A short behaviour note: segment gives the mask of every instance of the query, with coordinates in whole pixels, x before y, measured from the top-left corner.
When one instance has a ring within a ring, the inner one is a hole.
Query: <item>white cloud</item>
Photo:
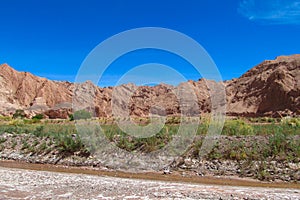
[[[300,24],[300,0],[242,0],[239,4],[238,12],[247,18],[252,21],[256,21],[264,23],[273,24]]]

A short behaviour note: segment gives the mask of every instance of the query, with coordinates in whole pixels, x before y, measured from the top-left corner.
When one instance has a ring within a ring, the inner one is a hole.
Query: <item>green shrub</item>
[[[180,124],[181,120],[181,118],[177,116],[170,116],[172,117],[167,117],[166,120],[166,124]]]
[[[10,120],[9,125],[17,126],[22,125],[24,125],[24,121],[20,119],[15,119],[11,121]]]
[[[18,111],[17,109],[13,115],[13,119],[22,119],[26,117],[26,115],[24,111],[25,110],[18,109]]]
[[[15,139],[12,143],[11,148],[14,149],[18,143],[17,142]]]
[[[29,148],[31,146],[26,142],[28,141],[22,141],[22,145],[21,150],[24,150]]]
[[[254,132],[254,130],[252,126],[241,120],[229,120],[225,122],[222,134],[227,135],[231,135],[229,136],[236,135],[252,135]]]
[[[275,155],[285,151],[286,148],[288,143],[287,143],[288,141],[286,135],[285,135],[281,133],[276,133],[269,138],[269,143],[271,150],[271,152]]]
[[[286,125],[288,125],[294,127],[300,127],[300,118],[284,118],[281,120],[281,124]]]
[[[5,138],[0,138],[0,144],[6,142],[8,140]]]
[[[193,143],[192,147],[193,151],[192,149],[192,155],[194,158],[198,158],[199,156],[199,152],[201,148],[203,141],[202,139],[197,139],[199,140],[195,140]]]
[[[38,114],[34,116],[33,115],[32,119],[40,120],[44,118],[43,114]]]
[[[38,149],[38,153],[40,153],[44,152],[47,148],[48,147],[46,142],[43,142],[43,143],[39,145]]]
[[[77,110],[79,111],[75,111],[73,115],[73,119],[75,120],[86,119],[90,119],[92,117],[91,113],[85,110]]]
[[[0,115],[0,121],[11,121],[12,119],[12,118],[8,116],[4,116]]]
[[[34,118],[32,119],[24,119],[24,124],[34,124],[39,123],[42,121],[40,119]]]
[[[74,115],[72,114],[69,115],[69,120],[72,121],[74,121]]]
[[[74,153],[75,152],[81,151],[85,151],[84,146],[84,145],[79,137],[78,138],[74,138],[70,135],[63,135],[65,136],[61,136],[57,141],[56,146],[59,148],[60,152],[64,154],[65,155],[69,155]]]
[[[43,135],[44,126],[40,126],[36,127],[36,128],[33,132],[34,135],[38,137],[44,136]]]

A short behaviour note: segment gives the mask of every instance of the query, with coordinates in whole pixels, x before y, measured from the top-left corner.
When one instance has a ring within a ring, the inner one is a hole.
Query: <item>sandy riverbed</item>
[[[267,188],[257,187],[220,186],[216,185],[209,185],[165,182],[161,181],[140,180],[134,179],[126,179],[102,176],[97,176],[82,174],[75,174],[17,169],[6,168],[0,167],[0,199],[300,199],[300,190],[294,189]]]

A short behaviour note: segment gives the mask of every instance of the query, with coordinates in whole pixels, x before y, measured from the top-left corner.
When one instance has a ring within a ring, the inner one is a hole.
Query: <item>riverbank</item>
[[[0,160],[0,167],[7,168],[11,168],[28,170],[43,171],[53,172],[68,173],[80,174],[93,175],[115,177],[121,178],[140,179],[157,181],[176,182],[186,183],[205,184],[209,184],[231,186],[259,187],[278,188],[287,188],[300,189],[300,184],[283,182],[269,182],[256,180],[248,178],[242,178],[235,176],[228,177],[222,176],[194,176],[186,172],[183,174],[178,171],[170,174],[165,174],[158,172],[143,172],[137,173],[120,171],[105,169],[101,169],[97,167],[85,166],[78,167],[74,166],[59,165],[43,164],[38,164],[22,162],[18,161],[6,160]]]
[[[159,157],[168,161],[158,167],[153,167],[157,162],[153,159],[144,159],[134,160],[132,155],[148,155],[163,148],[171,142],[177,135],[180,125],[171,123],[164,126],[156,135],[145,138],[135,137],[122,131],[116,124],[105,124],[101,126],[103,133],[101,137],[97,136],[100,129],[94,125],[96,121],[79,121],[84,124],[79,133],[73,122],[62,121],[58,123],[47,121],[30,124],[23,120],[16,123],[6,122],[0,126],[0,159],[20,161],[26,163],[46,164],[63,166],[86,167],[108,171],[146,172],[151,171],[161,174],[178,174],[182,177],[234,177],[250,179],[273,183],[282,182],[300,184],[300,126],[289,122],[254,124],[238,119],[226,120],[221,136],[216,137],[217,141],[212,150],[203,157],[199,157],[203,141],[205,140],[208,124],[205,120],[198,126],[197,135],[189,141],[189,145],[184,147],[180,156],[172,157],[166,155]],[[105,150],[101,153],[97,151],[104,144],[109,144],[117,148]],[[129,162],[123,160],[129,156]],[[87,142],[85,138],[90,138]],[[127,152],[126,156],[123,152]]]
[[[186,153],[170,164],[169,169],[170,173],[175,174],[179,174],[183,177],[187,176],[196,177],[208,176],[213,177],[235,177],[255,179],[262,181],[275,182],[300,183],[300,166],[299,159],[290,159],[279,155],[275,157],[271,157],[264,159],[260,159],[248,158],[246,153],[257,154],[263,154],[260,149],[264,146],[267,146],[268,136],[222,136],[217,145],[207,159],[199,159],[195,153],[197,150],[197,144],[194,144]],[[123,168],[118,168],[122,163],[118,164],[113,168],[105,165],[99,157],[89,154],[82,148],[73,152],[62,152],[56,141],[50,137],[40,137],[33,134],[23,134],[5,133],[0,135],[1,143],[0,159],[5,160],[9,160],[20,161],[25,163],[48,164],[66,166],[76,166],[91,167],[96,169],[105,170],[121,171]],[[299,136],[297,135],[289,139],[293,141],[299,140]],[[164,174],[164,168],[156,173]],[[143,170],[148,172],[151,168]],[[195,141],[201,141],[201,137],[199,139]],[[248,147],[241,146],[246,144]]]
[[[0,196],[5,199],[24,199],[28,198],[33,199],[81,199],[85,198],[92,199],[192,199],[280,199],[299,199],[300,189],[292,189],[261,187],[225,186],[206,184],[200,184],[182,183],[171,181],[165,181],[123,178],[119,178],[102,175],[93,175],[70,173],[28,170],[22,169],[15,169],[0,167]]]

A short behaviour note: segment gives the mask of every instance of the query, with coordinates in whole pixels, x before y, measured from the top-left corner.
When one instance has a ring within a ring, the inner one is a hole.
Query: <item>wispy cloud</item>
[[[247,18],[252,21],[257,21],[262,23],[273,24],[300,24],[300,0],[241,0],[238,8],[238,12]]]

